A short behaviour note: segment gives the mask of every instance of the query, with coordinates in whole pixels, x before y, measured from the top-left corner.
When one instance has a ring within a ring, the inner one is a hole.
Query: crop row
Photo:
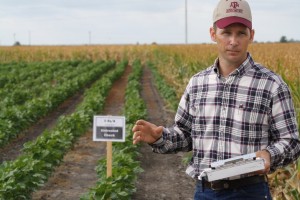
[[[12,63],[0,64],[0,88],[10,87],[21,83],[27,82],[31,82],[31,81],[36,79],[40,79],[40,77],[46,74],[55,75],[57,72],[64,71],[72,69],[69,67],[77,67],[83,61],[52,61],[50,62],[28,62]]]
[[[92,63],[85,67],[89,70],[82,71],[82,73],[74,78],[69,80],[67,79],[57,86],[48,88],[44,95],[30,100],[25,103],[26,104],[7,107],[1,109],[0,118],[0,147],[8,143],[11,139],[15,137],[22,131],[34,123],[39,119],[44,116],[57,107],[64,101],[69,97],[73,95],[78,91],[83,88],[88,84],[96,80],[100,75],[104,73],[116,64],[112,61],[107,61],[109,62]],[[70,73],[74,74],[73,72]]]
[[[106,158],[102,158],[99,162],[97,169],[98,176],[98,180],[95,187],[91,188],[88,193],[81,197],[82,200],[102,199],[104,200],[108,199],[113,200],[126,200],[130,199],[131,195],[136,191],[135,186],[137,174],[142,171],[139,163],[136,159],[138,152],[138,145],[132,145],[132,132],[131,130],[137,119],[145,118],[147,113],[145,104],[140,95],[141,86],[140,81],[142,73],[142,66],[140,60],[135,60],[132,66],[133,70],[128,79],[125,95],[125,107],[124,114],[126,117],[126,141],[122,143],[113,143],[113,169],[111,177],[106,177]]]
[[[0,167],[0,199],[29,199],[32,192],[45,183],[55,166],[59,165],[64,155],[72,146],[77,137],[84,133],[91,125],[92,119],[94,115],[103,109],[105,99],[113,81],[117,79],[123,72],[128,62],[124,61],[125,62],[118,63],[116,68],[110,71],[106,74],[89,89],[84,94],[85,97],[82,103],[78,106],[73,114],[66,116],[62,116],[55,127],[51,130],[47,130],[40,135],[35,141],[28,142],[24,145],[23,154],[16,159],[17,160],[2,163]]]
[[[0,90],[0,106],[3,107],[19,105],[23,104],[30,99],[38,97],[43,95],[47,90],[51,88],[53,89],[63,84],[66,80],[70,80],[76,78],[82,73],[86,73],[93,68],[92,61],[70,62],[63,62],[28,63],[25,71],[20,72],[17,70],[13,70],[15,66],[13,64],[11,72],[3,75],[5,84]],[[100,61],[98,64],[100,65]]]

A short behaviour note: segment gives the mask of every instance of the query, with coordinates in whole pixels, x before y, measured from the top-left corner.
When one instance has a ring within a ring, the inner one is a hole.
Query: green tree
[[[280,43],[287,43],[288,41],[286,36],[282,36],[280,39]]]
[[[15,46],[21,46],[21,43],[18,41],[17,41],[12,45]]]

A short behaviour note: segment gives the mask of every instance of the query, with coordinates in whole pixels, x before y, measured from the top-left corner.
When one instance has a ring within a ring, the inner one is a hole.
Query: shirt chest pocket
[[[194,99],[191,104],[190,111],[190,112],[194,117],[199,118],[209,117],[213,116],[216,107],[215,104],[215,98],[212,96],[205,94],[207,95],[201,94],[203,95],[197,95],[197,98]]]
[[[237,104],[233,113],[234,113],[234,120],[242,124],[257,125],[267,125],[268,123],[268,112],[269,112],[268,108],[260,105],[256,105],[250,106],[245,103],[240,102],[240,103]]]

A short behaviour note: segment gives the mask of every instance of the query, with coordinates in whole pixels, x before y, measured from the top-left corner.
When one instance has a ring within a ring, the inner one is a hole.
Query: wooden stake
[[[112,143],[111,141],[107,141],[107,177],[111,177],[112,175]]]

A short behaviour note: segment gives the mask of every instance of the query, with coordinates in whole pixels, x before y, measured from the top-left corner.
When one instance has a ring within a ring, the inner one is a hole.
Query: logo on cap
[[[231,2],[230,8],[231,7],[233,7],[235,10],[238,6],[239,8],[239,6],[238,2]]]
[[[239,6],[238,2],[231,2],[230,7],[230,8],[226,10],[226,13],[230,13],[234,12],[239,13],[243,13],[243,9],[237,9]]]
[[[217,27],[222,28],[224,28],[234,23],[240,23],[246,26],[251,29],[252,29],[252,18],[250,6],[246,0],[220,0],[215,9],[213,15],[213,22],[216,23]]]

